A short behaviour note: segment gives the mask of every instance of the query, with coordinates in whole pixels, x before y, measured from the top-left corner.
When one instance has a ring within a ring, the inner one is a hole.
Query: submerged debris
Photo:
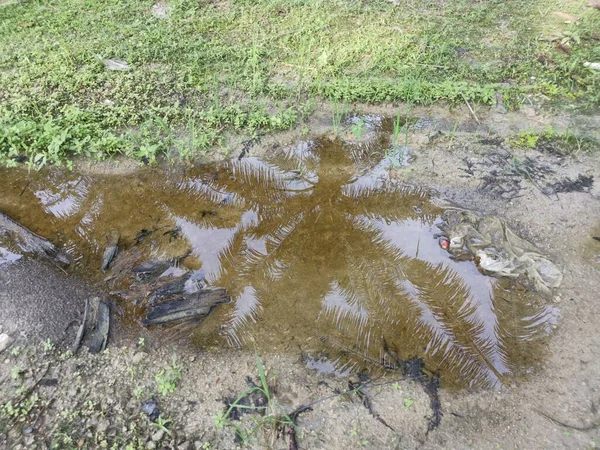
[[[531,244],[520,238],[509,229],[505,222],[494,216],[480,217],[468,211],[448,210],[442,216],[443,222],[438,226],[449,240],[448,252],[456,259],[473,259],[484,273],[500,277],[524,277],[528,279],[536,291],[545,294],[551,294],[550,289],[557,288],[561,284],[563,276],[558,267],[546,258]]]
[[[18,244],[23,251],[34,253],[49,259],[53,262],[62,266],[68,266],[71,262],[70,257],[63,251],[59,249],[47,240],[39,236],[6,215],[0,212],[0,235],[4,234],[8,234],[15,238]]]
[[[90,352],[95,353],[102,351],[106,348],[110,327],[110,308],[108,303],[97,298],[91,300],[92,317],[90,322],[94,324],[93,329],[89,342],[89,348]]]
[[[219,304],[230,302],[231,298],[224,288],[214,288],[210,289],[203,289],[195,293],[185,295],[176,299],[159,305],[153,308],[148,312],[144,325],[150,325],[161,324],[203,317],[209,314],[213,307]]]
[[[161,286],[155,290],[150,298],[149,304],[153,305],[160,300],[171,296],[181,294],[185,292],[186,286],[187,281],[191,278],[192,272],[187,272],[182,276],[177,278],[173,281],[167,283]]]
[[[105,250],[103,254],[101,269],[103,271],[109,269],[112,262],[118,253],[118,247],[120,235],[117,231],[111,231],[111,232],[108,238]]]
[[[168,269],[171,264],[169,261],[149,260],[133,268],[132,272],[137,274],[142,278],[148,278],[155,277],[159,275]]]

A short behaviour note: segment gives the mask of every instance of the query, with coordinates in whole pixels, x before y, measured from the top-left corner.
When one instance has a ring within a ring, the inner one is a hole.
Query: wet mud
[[[364,371],[373,374],[400,368],[397,361],[422,361],[429,377],[438,377],[444,387],[505,387],[539,367],[545,356],[550,332],[559,317],[558,309],[518,279],[486,277],[473,262],[455,260],[438,244],[443,211],[427,189],[394,180],[391,170],[410,160],[405,153],[399,154],[390,137],[392,121],[370,119],[361,142],[326,137],[305,141],[255,157],[244,155],[220,164],[170,169],[148,169],[117,176],[50,170],[37,173],[13,170],[0,172],[1,211],[62,248],[74,262],[69,270],[101,286],[114,302],[124,324],[134,327],[149,325],[164,299],[182,295],[193,296],[204,289],[225,288],[232,301],[217,305],[205,319],[156,328],[162,335],[183,338],[202,349],[218,349],[227,346],[304,355],[306,362],[338,375]],[[0,264],[18,259],[20,250],[7,244],[0,251]]]

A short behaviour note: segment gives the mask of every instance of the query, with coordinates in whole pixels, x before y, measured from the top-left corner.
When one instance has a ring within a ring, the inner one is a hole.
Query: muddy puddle
[[[55,169],[38,173],[23,171],[0,171],[0,210],[65,249],[76,262],[68,269],[101,284],[117,305],[125,323],[141,326],[150,303],[157,300],[151,293],[168,283],[180,283],[180,292],[190,293],[208,286],[226,288],[233,301],[220,305],[200,323],[185,323],[157,328],[165,337],[188,338],[193,345],[217,351],[224,346],[293,353],[302,357],[308,367],[342,376],[362,369],[378,373],[395,364],[384,350],[384,343],[403,359],[422,358],[428,371],[440,375],[443,387],[491,387],[512,384],[515,378],[528,374],[542,362],[550,330],[558,312],[536,294],[516,282],[481,275],[472,261],[453,261],[436,239],[442,211],[424,190],[394,182],[389,175],[388,137],[360,145],[326,138],[301,143],[261,158],[247,157],[212,166],[166,170],[144,169],[129,175],[87,175]],[[105,246],[118,233],[119,255],[107,272],[100,271]],[[17,248],[0,247],[0,265],[19,259]],[[151,269],[142,276],[131,274],[132,268],[151,261]]]

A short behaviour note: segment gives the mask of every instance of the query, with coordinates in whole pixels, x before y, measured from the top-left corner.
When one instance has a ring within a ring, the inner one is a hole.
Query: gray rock
[[[101,420],[98,424],[97,428],[97,432],[100,433],[104,433],[108,430],[109,424],[110,423],[106,420]]]
[[[192,442],[188,441],[184,441],[184,442],[177,446],[177,450],[194,450],[194,446],[193,446]]]
[[[160,410],[157,402],[155,398],[151,397],[143,402],[141,405],[140,410],[149,417],[150,420],[155,421],[157,420],[160,414]]]
[[[157,442],[161,441],[163,439],[164,435],[165,434],[163,430],[158,430],[157,432],[152,435],[152,441]]]
[[[10,347],[14,341],[8,334],[4,333],[0,334],[0,353],[1,353]]]
[[[159,19],[167,19],[169,15],[169,9],[168,5],[164,2],[161,1],[152,6],[151,10],[151,14],[155,17]]]
[[[147,449],[151,450],[156,449],[156,443],[153,441],[148,441],[146,445],[146,449]]]
[[[138,364],[142,361],[147,357],[147,353],[143,352],[138,352],[133,356],[132,360],[134,364]]]

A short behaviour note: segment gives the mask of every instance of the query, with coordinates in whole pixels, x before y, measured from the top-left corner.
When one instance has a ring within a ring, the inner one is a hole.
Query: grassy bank
[[[0,5],[0,161],[1,165],[63,163],[76,154],[102,159],[117,152],[150,162],[160,155],[190,157],[217,146],[227,147],[223,136],[231,131],[244,134],[292,128],[311,113],[318,102],[408,102],[426,104],[434,101],[492,103],[499,91],[509,107],[517,107],[527,94],[536,93],[584,107],[594,107],[600,100],[600,72],[584,66],[585,61],[600,61],[600,13],[577,2],[560,6],[554,1],[506,0],[389,1],[385,0],[176,0],[153,7],[154,1],[42,0]],[[129,71],[107,70],[109,58],[127,62]],[[566,11],[578,17],[555,15],[556,11]]]

